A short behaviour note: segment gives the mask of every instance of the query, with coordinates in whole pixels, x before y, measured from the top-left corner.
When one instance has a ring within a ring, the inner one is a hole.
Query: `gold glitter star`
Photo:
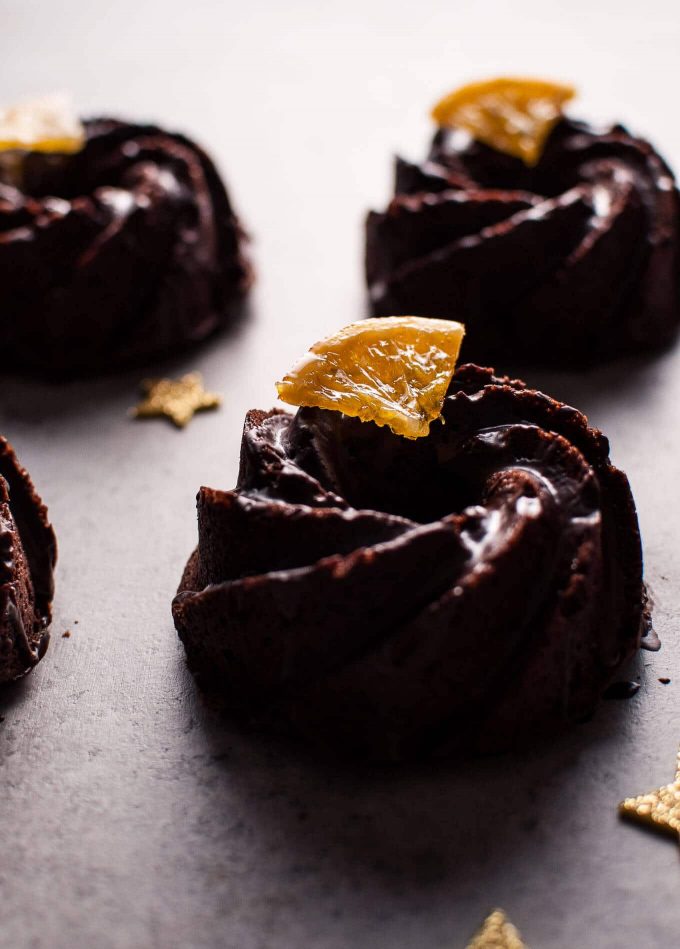
[[[221,397],[217,394],[206,392],[203,386],[202,376],[197,371],[183,375],[179,380],[163,379],[148,379],[142,381],[141,388],[145,398],[130,412],[134,418],[167,417],[178,427],[182,428],[189,422],[197,411],[215,409],[221,405]]]
[[[641,823],[656,830],[672,835],[679,840],[680,828],[680,752],[677,759],[676,774],[674,782],[649,793],[626,799],[619,805],[619,812],[621,816]]]
[[[509,920],[503,910],[495,909],[487,917],[479,930],[467,947],[467,949],[526,949],[518,931]]]

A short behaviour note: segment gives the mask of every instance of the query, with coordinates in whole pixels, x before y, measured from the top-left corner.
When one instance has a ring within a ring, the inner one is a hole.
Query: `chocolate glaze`
[[[453,318],[467,324],[466,354],[477,361],[511,360],[516,363],[576,366],[598,362],[623,353],[656,349],[668,345],[675,337],[680,317],[680,202],[672,172],[649,143],[630,134],[622,125],[598,130],[584,123],[565,119],[556,126],[537,165],[532,168],[457,131],[437,131],[427,160],[418,166],[397,158],[395,196],[384,213],[370,212],[366,228],[366,270],[372,316],[400,313]]]
[[[9,443],[0,436],[0,683],[12,680],[28,672],[43,657],[49,641],[49,634],[46,630],[51,618],[51,604],[53,596],[53,572],[56,561],[56,538],[47,517],[47,510],[35,490],[28,474],[19,464]]]
[[[0,178],[0,341],[6,365],[54,376],[68,376],[137,363],[200,340],[237,319],[253,274],[243,252],[244,235],[216,169],[206,154],[189,139],[150,125],[137,125],[108,118],[87,121],[84,150],[72,156],[27,155],[23,164],[21,190]]]
[[[199,545],[186,567],[172,611],[193,672],[208,692],[219,693],[234,710],[256,720],[282,723],[319,743],[355,754],[386,758],[505,748],[589,714],[616,670],[639,646],[643,594],[641,548],[634,504],[625,475],[609,464],[607,440],[577,411],[488,370],[467,364],[455,372],[442,415],[427,438],[411,441],[339,413],[306,408],[296,413],[251,411],[246,419],[238,484],[234,492],[202,488],[198,496]]]

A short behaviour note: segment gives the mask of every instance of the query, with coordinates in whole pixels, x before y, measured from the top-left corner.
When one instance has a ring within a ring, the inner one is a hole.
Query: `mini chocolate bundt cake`
[[[238,487],[231,492],[202,488],[198,496],[198,547],[189,561],[173,604],[174,619],[191,667],[202,686],[252,721],[281,724],[321,744],[354,755],[385,759],[509,748],[591,714],[611,677],[639,646],[643,597],[641,546],[634,503],[626,476],[609,463],[607,440],[578,411],[487,369],[465,364],[455,372],[439,420],[425,437],[410,441],[374,424],[318,408],[301,408],[297,413],[250,411],[245,422]]]
[[[602,130],[564,117],[552,130],[540,159],[534,166],[474,139],[460,130],[441,128],[436,133],[426,162],[414,165],[397,158],[395,196],[384,213],[370,212],[366,227],[366,270],[372,316],[401,312],[463,321],[467,326],[466,356],[484,364],[501,359],[524,365],[537,364],[579,368],[623,354],[662,348],[674,340],[680,319],[680,203],[672,171],[649,143],[632,135],[620,124]]]
[[[22,160],[20,182],[0,164],[0,341],[7,366],[57,377],[96,372],[145,361],[203,339],[237,319],[252,273],[243,251],[244,235],[219,175],[209,157],[189,139],[151,125],[138,125],[106,118],[84,122],[85,147],[70,156],[29,152]]]
[[[49,640],[47,629],[51,619],[51,605],[54,587],[53,572],[56,561],[56,539],[47,515],[47,510],[35,490],[28,474],[19,464],[10,444],[0,436],[0,683],[15,679],[27,673],[44,656]]]

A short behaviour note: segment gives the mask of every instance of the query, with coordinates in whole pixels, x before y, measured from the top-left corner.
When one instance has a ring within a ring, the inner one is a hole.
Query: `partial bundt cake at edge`
[[[0,683],[15,679],[29,671],[43,657],[49,641],[48,627],[51,619],[51,606],[54,589],[53,573],[56,560],[56,539],[44,505],[35,490],[28,474],[20,465],[8,441],[0,436]]]

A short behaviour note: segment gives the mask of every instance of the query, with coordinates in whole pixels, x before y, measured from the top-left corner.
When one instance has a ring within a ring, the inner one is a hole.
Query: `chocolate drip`
[[[633,137],[621,125],[600,131],[583,123],[565,119],[553,130],[539,163],[532,168],[459,132],[440,130],[435,136],[428,159],[420,166],[397,160],[395,196],[385,212],[368,214],[366,237],[366,270],[372,315],[409,314],[454,318],[467,324],[466,354],[480,362],[511,359],[517,362],[576,366],[598,362],[622,353],[661,348],[674,340],[680,318],[680,201],[671,170],[647,141]]]
[[[409,442],[386,429],[320,409],[249,414],[244,431],[240,477],[235,491],[200,490],[198,549],[189,562],[172,609],[191,666],[204,687],[220,694],[235,711],[258,720],[281,722],[316,741],[359,754],[388,758],[507,747],[590,714],[621,663],[639,646],[642,607],[641,550],[634,505],[625,475],[609,464],[607,440],[580,413],[510,379],[467,364],[456,371],[439,421],[427,438]]]
[[[602,697],[606,700],[624,700],[632,697],[640,690],[640,683],[632,680],[613,682],[605,691]]]

